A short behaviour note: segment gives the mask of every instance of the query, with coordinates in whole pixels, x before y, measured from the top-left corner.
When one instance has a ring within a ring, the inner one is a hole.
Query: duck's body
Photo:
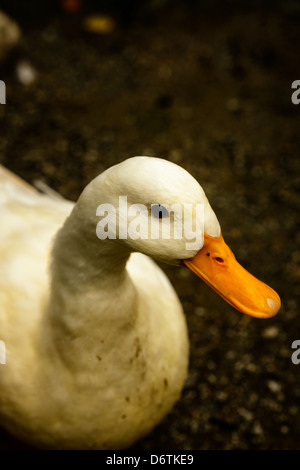
[[[132,253],[127,263],[112,272],[106,271],[104,276],[97,277],[95,284],[83,276],[76,288],[71,285],[69,295],[66,289],[57,289],[52,295],[68,297],[53,302],[58,311],[49,312],[50,280],[50,255],[54,237],[73,208],[73,203],[63,200],[55,200],[30,188],[22,187],[2,171],[0,178],[2,205],[0,304],[0,338],[6,344],[6,364],[0,367],[0,423],[21,438],[42,447],[67,448],[122,448],[128,446],[153,428],[165,415],[179,398],[186,375],[188,362],[188,340],[185,320],[180,302],[167,277],[150,258],[140,253]]]
[[[113,196],[127,194],[137,202],[141,202],[141,192],[147,202],[160,202],[155,198],[161,181],[153,181],[154,189],[148,191],[139,178],[149,167],[159,180],[159,169],[173,171],[178,194],[189,203],[200,200],[205,206],[206,219],[204,228],[210,240],[220,235],[219,224],[201,188],[191,176],[175,165],[162,160],[136,157],[108,170],[91,182],[80,197],[76,205],[63,199],[56,199],[39,193],[29,186],[11,177],[3,168],[0,172],[1,238],[0,261],[0,340],[4,341],[6,349],[6,364],[0,364],[0,423],[14,434],[38,447],[120,449],[128,446],[151,430],[168,412],[179,397],[187,374],[189,348],[186,324],[181,305],[170,283],[159,267],[145,254],[133,252],[138,251],[175,264],[194,256],[199,250],[187,251],[183,240],[121,240],[110,238],[101,241],[96,235],[96,212],[98,204],[116,202]],[[167,203],[174,180],[169,175],[164,194]],[[133,192],[126,178],[132,180],[132,169],[136,169]]]

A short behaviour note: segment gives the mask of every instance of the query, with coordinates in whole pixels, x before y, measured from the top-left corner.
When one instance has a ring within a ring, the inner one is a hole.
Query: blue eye
[[[162,219],[161,218],[169,217],[169,213],[167,209],[163,206],[159,204],[155,204],[151,205],[151,213],[154,217]]]

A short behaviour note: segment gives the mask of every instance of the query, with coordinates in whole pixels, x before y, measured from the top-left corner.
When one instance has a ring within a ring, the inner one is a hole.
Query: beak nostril
[[[223,263],[224,261],[224,259],[220,257],[215,257],[214,259],[219,263]]]

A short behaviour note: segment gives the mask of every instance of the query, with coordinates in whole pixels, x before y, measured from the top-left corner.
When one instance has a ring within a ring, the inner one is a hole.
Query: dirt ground
[[[2,2],[4,10],[17,21],[22,31],[20,47],[0,69],[0,77],[7,85],[7,105],[0,105],[0,162],[28,181],[42,180],[69,199],[75,200],[88,182],[106,168],[130,156],[139,155],[160,156],[183,166],[201,183],[221,224],[223,236],[245,268],[274,288],[282,298],[282,309],[276,317],[266,320],[250,318],[234,310],[193,274],[184,269],[162,266],[178,292],[186,314],[191,345],[189,374],[181,399],[165,420],[148,436],[136,444],[131,450],[251,449],[300,449],[300,365],[293,364],[291,343],[300,338],[300,236],[299,232],[300,138],[300,107],[291,102],[292,82],[300,78],[298,45],[299,39],[300,4],[292,1],[262,2],[182,2],[176,1],[122,2],[83,2],[83,7],[74,13],[65,11],[60,4],[46,2],[41,6],[32,0],[28,2]],[[83,27],[83,20],[89,14],[108,14],[115,22],[110,31],[93,32]],[[2,430],[0,434],[0,449],[27,448]],[[18,72],[21,63],[30,69],[33,79],[26,84]]]

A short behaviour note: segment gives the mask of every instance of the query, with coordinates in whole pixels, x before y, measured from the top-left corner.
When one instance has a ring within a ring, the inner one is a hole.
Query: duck
[[[190,348],[187,325],[181,302],[159,263],[165,263],[183,269],[188,268],[238,311],[257,318],[271,318],[279,312],[281,302],[277,292],[242,268],[223,238],[219,222],[200,184],[186,169],[170,161],[159,157],[136,156],[128,158],[106,169],[86,186],[75,203],[47,190],[42,192],[4,167],[0,167],[1,240],[0,249],[0,339],[5,348],[5,359],[0,366],[0,423],[7,431],[37,449],[78,449],[121,450],[129,447],[152,431],[171,410],[180,398],[188,373]]]

